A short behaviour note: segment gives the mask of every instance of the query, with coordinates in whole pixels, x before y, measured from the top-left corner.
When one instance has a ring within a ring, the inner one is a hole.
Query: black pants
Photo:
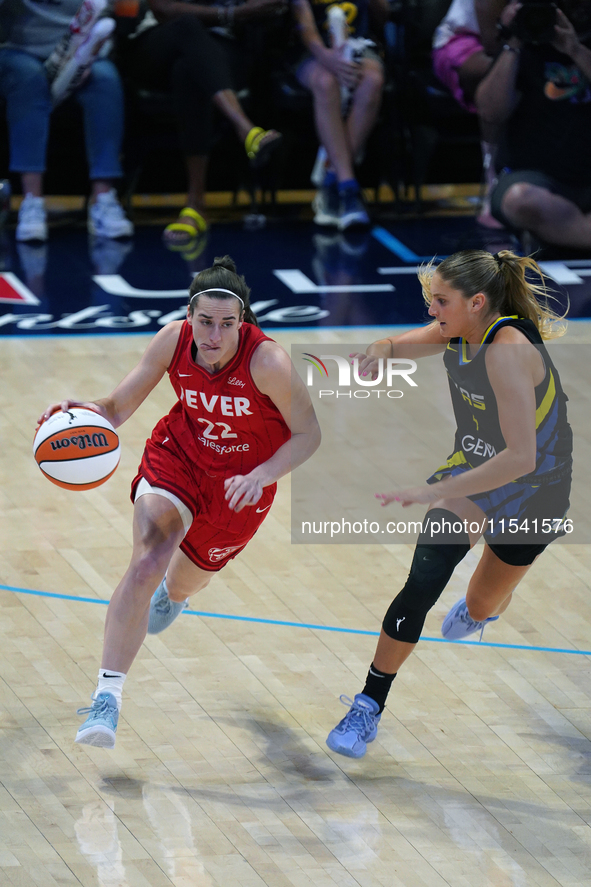
[[[238,42],[213,34],[194,16],[184,15],[173,20],[150,28],[130,42],[127,71],[138,86],[150,89],[169,90],[172,94],[181,148],[185,155],[203,155],[209,153],[215,141],[213,96],[223,89],[241,89],[245,82],[246,54]]]

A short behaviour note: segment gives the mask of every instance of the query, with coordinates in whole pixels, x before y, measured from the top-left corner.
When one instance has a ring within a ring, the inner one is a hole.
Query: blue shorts
[[[486,519],[482,526],[482,536],[491,547],[517,546],[536,547],[540,551],[555,539],[565,535],[563,522],[570,504],[571,472],[568,464],[561,475],[554,480],[537,484],[516,480],[490,491],[466,496],[484,512]],[[442,466],[426,483],[435,483],[446,478],[460,475],[472,469],[462,466]]]

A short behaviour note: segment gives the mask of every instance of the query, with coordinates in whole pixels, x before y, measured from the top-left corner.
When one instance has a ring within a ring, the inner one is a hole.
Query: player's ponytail
[[[216,257],[212,266],[198,273],[194,278],[189,290],[189,308],[192,315],[196,302],[194,296],[204,291],[213,290],[206,295],[215,299],[226,299],[230,297],[229,293],[234,293],[242,303],[243,307],[241,319],[258,327],[258,321],[250,305],[250,289],[247,285],[243,275],[238,275],[235,264],[231,257],[227,255],[222,257]],[[219,286],[219,292],[215,291]]]
[[[461,291],[467,299],[480,292],[486,295],[492,313],[498,313],[502,316],[517,316],[529,319],[535,324],[543,339],[557,338],[566,332],[565,315],[559,315],[550,306],[548,301],[554,297],[549,293],[542,271],[533,258],[519,256],[507,249],[493,255],[483,250],[463,250],[448,257],[436,266],[433,261],[419,270],[419,279],[422,285],[425,300],[430,306],[431,300],[430,284],[435,270],[450,287]]]
[[[499,268],[499,274],[504,282],[503,305],[497,309],[502,314],[510,315],[515,314],[521,317],[527,317],[535,323],[543,339],[557,338],[566,332],[565,314],[559,315],[548,304],[550,299],[554,298],[549,291],[542,271],[535,260],[528,256],[523,257],[505,249],[493,257]]]

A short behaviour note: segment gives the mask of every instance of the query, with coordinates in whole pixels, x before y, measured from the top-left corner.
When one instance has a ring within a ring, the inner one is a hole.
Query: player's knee
[[[182,532],[177,533],[165,531],[154,522],[140,530],[136,529],[136,536],[132,561],[134,571],[139,581],[149,581],[153,575],[163,576],[174,553],[182,539]]]
[[[446,509],[439,509],[429,511],[418,540],[407,582],[386,613],[382,627],[385,633],[394,639],[410,643],[417,643],[427,614],[439,598],[457,565],[470,550],[469,536],[458,516]],[[433,544],[433,538],[442,540]]]
[[[385,633],[391,638],[411,643],[417,643],[427,614],[437,601],[450,579],[456,565],[469,549],[469,545],[431,545],[417,544],[408,578],[402,590],[392,603],[385,616],[382,627]]]
[[[144,548],[133,557],[130,569],[133,574],[134,583],[142,587],[149,587],[155,579],[161,578],[164,574],[173,551],[167,546],[159,546],[154,548],[148,547]]]

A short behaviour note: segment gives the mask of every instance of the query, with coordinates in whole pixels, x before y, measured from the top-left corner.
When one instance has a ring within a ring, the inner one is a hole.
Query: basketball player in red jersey
[[[107,611],[102,663],[91,707],[78,712],[89,715],[76,734],[76,742],[108,748],[114,747],[123,683],[148,630],[154,634],[166,628],[183,610],[189,597],[204,588],[215,573],[245,547],[269,512],[276,490],[276,481],[310,457],[320,444],[320,432],[308,391],[294,371],[288,354],[258,328],[249,303],[249,289],[227,255],[196,276],[190,288],[187,320],[171,322],[154,337],[139,363],[107,398],[83,404],[69,400],[48,407],[40,419],[47,419],[54,410],[82,406],[96,410],[117,428],[133,414],[167,371],[178,399],[168,415],[159,421],[147,443],[138,472],[131,486],[134,505],[133,548],[130,565],[112,597]]]

